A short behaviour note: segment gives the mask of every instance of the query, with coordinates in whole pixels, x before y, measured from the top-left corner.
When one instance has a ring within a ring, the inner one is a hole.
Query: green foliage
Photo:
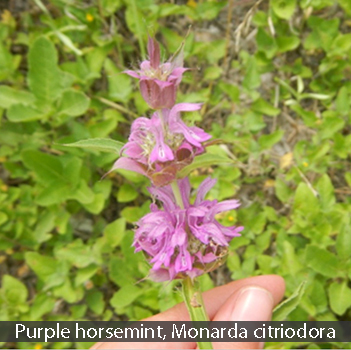
[[[202,126],[219,141],[193,163],[182,170],[180,176],[189,175],[194,188],[209,174],[219,180],[208,196],[222,200],[236,198],[241,200],[242,208],[219,218],[224,225],[243,224],[245,231],[231,242],[227,262],[228,269],[200,279],[204,289],[212,288],[216,281],[274,273],[285,277],[287,301],[275,311],[275,320],[350,320],[351,238],[351,169],[350,102],[351,42],[349,33],[351,6],[349,0],[272,0],[258,7],[234,36],[227,1],[187,1],[180,4],[151,1],[102,0],[85,3],[52,0],[44,3],[37,0],[32,3],[36,10],[12,13],[3,11],[0,22],[0,164],[0,261],[3,270],[0,293],[0,320],[142,319],[181,302],[177,280],[165,285],[153,283],[147,279],[149,267],[141,253],[135,254],[132,245],[134,223],[149,210],[150,201],[146,189],[149,183],[140,175],[121,170],[108,173],[128,136],[131,123],[137,116],[149,114],[135,82],[122,72],[145,58],[145,45],[150,28],[161,40],[164,59],[171,56],[186,35],[184,28],[194,27],[185,40],[185,65],[194,69],[186,73],[179,94],[179,102],[203,102],[202,112],[187,116],[188,121]],[[232,18],[236,26],[244,19],[250,4],[237,4]],[[272,343],[271,348],[316,348],[316,344]],[[86,347],[90,344],[53,344],[53,348]],[[340,343],[328,347],[341,348]]]
[[[304,295],[305,289],[305,281],[303,281],[296,290],[289,298],[285,300],[274,309],[274,311],[272,319],[274,321],[284,321],[291,312],[294,311],[299,304],[303,295]]]

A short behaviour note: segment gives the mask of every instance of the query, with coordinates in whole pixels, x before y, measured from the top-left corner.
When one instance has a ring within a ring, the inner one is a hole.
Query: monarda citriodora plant
[[[166,63],[161,62],[159,45],[153,38],[149,38],[148,45],[149,59],[142,62],[138,71],[127,70],[125,73],[139,80],[141,94],[150,107],[155,110],[150,118],[144,117],[137,118],[133,123],[128,141],[121,150],[122,157],[114,164],[113,169],[121,168],[137,172],[146,176],[151,180],[151,185],[148,189],[154,201],[150,207],[150,212],[138,221],[133,244],[136,252],[143,251],[151,267],[149,278],[159,282],[182,278],[184,298],[193,321],[208,321],[196,277],[221,265],[227,253],[228,245],[233,238],[240,235],[243,228],[234,226],[228,227],[221,225],[216,219],[216,214],[237,208],[240,203],[236,200],[217,201],[204,198],[217,181],[208,177],[203,181],[197,190],[195,201],[190,200],[191,187],[188,177],[180,178],[179,173],[183,168],[193,162],[195,158],[206,151],[206,143],[212,136],[197,126],[188,126],[182,119],[182,112],[201,110],[201,104],[189,103],[176,103],[177,88],[181,81],[183,73],[188,69],[183,67],[183,47]],[[209,348],[211,343],[199,343],[199,348]]]

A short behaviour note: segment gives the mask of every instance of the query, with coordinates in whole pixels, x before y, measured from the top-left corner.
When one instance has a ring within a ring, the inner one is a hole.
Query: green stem
[[[174,197],[175,195],[176,202],[181,209],[184,209],[184,205],[180,191],[177,180],[176,180],[172,182],[171,185],[173,191]]]
[[[209,318],[206,312],[203,301],[199,282],[196,280],[192,280],[189,276],[183,280],[183,294],[184,298],[190,317],[192,321],[209,321]],[[213,349],[211,342],[199,341],[197,344],[199,349]]]
[[[183,279],[183,297],[189,313],[191,321],[203,321],[208,322],[209,318],[206,312],[203,301],[199,282],[194,279],[193,281],[190,277],[186,277],[188,278]],[[171,183],[171,185],[173,192],[177,205],[182,209],[184,209],[184,205],[181,194],[178,184],[177,179]],[[197,344],[199,349],[213,349],[211,342],[199,341]]]

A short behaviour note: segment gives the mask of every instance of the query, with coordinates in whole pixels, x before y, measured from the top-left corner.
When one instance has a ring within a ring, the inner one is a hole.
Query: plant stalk
[[[209,318],[205,309],[199,282],[195,278],[194,280],[187,276],[182,282],[183,288],[183,297],[189,313],[191,321],[202,321],[209,322]],[[177,205],[182,209],[184,209],[184,205],[181,194],[178,184],[177,179],[171,183],[171,185],[173,192]],[[199,349],[213,349],[211,342],[199,341],[197,344]]]
[[[202,321],[209,322],[209,318],[205,309],[200,288],[200,283],[196,279],[192,280],[189,276],[183,280],[183,295],[190,317],[192,321]],[[211,342],[199,341],[197,344],[199,349],[213,349]]]
[[[176,180],[172,182],[171,185],[176,202],[181,209],[184,209],[184,205],[180,191],[177,180]]]

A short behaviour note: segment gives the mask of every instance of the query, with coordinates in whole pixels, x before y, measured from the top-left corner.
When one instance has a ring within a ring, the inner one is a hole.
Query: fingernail
[[[258,287],[247,287],[242,290],[239,295],[236,301],[233,309],[231,315],[231,321],[268,321],[271,319],[273,307],[273,297],[270,292],[265,289]]]

